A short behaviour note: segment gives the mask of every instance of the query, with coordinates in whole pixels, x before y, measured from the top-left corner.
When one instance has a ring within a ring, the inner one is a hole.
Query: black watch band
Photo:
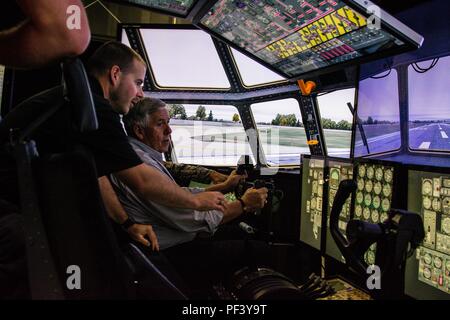
[[[245,205],[244,201],[240,198],[237,198],[237,201],[239,201],[241,205],[243,213],[247,213],[246,208],[245,210]]]
[[[137,223],[130,217],[128,217],[121,225],[121,227],[125,230],[126,230],[133,225]]]

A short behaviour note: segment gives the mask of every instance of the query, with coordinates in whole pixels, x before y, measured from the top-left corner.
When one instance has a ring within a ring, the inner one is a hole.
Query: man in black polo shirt
[[[158,249],[157,240],[150,225],[137,224],[130,220],[117,198],[106,175],[114,173],[118,178],[143,199],[150,199],[165,206],[186,208],[198,210],[223,210],[223,195],[218,192],[207,192],[194,195],[186,191],[155,169],[143,164],[130,145],[120,120],[120,115],[127,113],[137,101],[143,97],[142,85],[144,80],[146,69],[145,63],[139,55],[129,47],[117,42],[108,42],[95,51],[88,63],[88,70],[99,126],[98,130],[76,134],[72,133],[67,126],[67,110],[63,109],[59,111],[42,126],[38,130],[33,137],[37,144],[38,151],[42,154],[64,150],[69,141],[84,144],[93,154],[98,172],[100,189],[107,210],[111,218],[123,226],[134,239],[148,246],[152,244],[153,249]],[[27,123],[27,119],[33,119],[34,115],[61,98],[62,93],[57,90],[51,90],[38,98],[34,98],[14,109],[8,115],[2,130],[0,125],[0,136],[5,135],[5,127],[20,128],[24,126],[17,122]]]

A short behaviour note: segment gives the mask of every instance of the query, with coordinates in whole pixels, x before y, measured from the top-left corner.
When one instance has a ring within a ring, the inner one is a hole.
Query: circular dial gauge
[[[339,170],[335,169],[332,169],[330,176],[332,178],[330,179],[337,180],[339,179]]]
[[[358,190],[363,190],[364,188],[364,180],[362,179],[358,179]]]
[[[450,234],[450,218],[447,217],[443,219],[441,223],[442,223],[442,229],[445,233]]]
[[[312,210],[316,209],[317,202],[316,198],[312,198],[311,201],[311,209],[314,209]]]
[[[369,265],[371,265],[375,264],[375,253],[372,251],[368,251],[367,254],[366,258],[367,258],[366,260]]]
[[[423,273],[424,277],[428,279],[431,277],[431,272],[429,268],[424,268]]]
[[[362,179],[358,179],[357,184],[358,191],[359,190],[363,190],[364,188],[364,180]]]
[[[440,199],[438,198],[434,198],[432,201],[432,206],[433,210],[438,211],[440,211],[441,203],[440,204]]]
[[[362,214],[362,207],[360,205],[356,205],[355,209],[355,213],[356,217],[360,218]]]
[[[380,216],[380,222],[383,222],[387,220],[388,218],[388,216],[386,212],[382,212]]]
[[[428,197],[424,197],[423,200],[423,207],[426,209],[430,209],[432,205],[432,202],[430,198]]]
[[[356,196],[356,199],[357,203],[362,203],[364,199],[363,193],[362,192],[358,192]]]
[[[385,197],[389,197],[391,195],[392,189],[390,185],[389,184],[385,184],[383,187],[383,193]]]
[[[381,181],[383,177],[383,172],[382,168],[377,168],[375,172],[375,176],[376,180]]]
[[[379,196],[375,196],[373,199],[372,203],[374,208],[377,209],[380,207],[381,201],[380,197]]]
[[[372,202],[372,198],[370,194],[366,194],[364,197],[364,203],[366,206],[370,206],[371,202]]]
[[[432,193],[432,184],[430,180],[424,180],[423,184],[422,185],[422,194],[427,195],[431,195]]]
[[[367,178],[369,179],[373,179],[374,175],[374,168],[372,167],[368,167],[367,170]]]
[[[424,263],[429,265],[430,263],[431,265],[432,259],[431,255],[427,253],[427,254],[424,255]]]
[[[367,220],[370,218],[371,212],[370,214],[370,209],[368,208],[364,208],[363,211],[363,216],[365,220]]]
[[[388,199],[384,198],[382,201],[381,206],[382,206],[382,210],[386,212],[389,211],[390,207],[390,201]]]
[[[373,187],[373,182],[371,180],[367,180],[369,181],[366,181],[365,186],[366,191],[370,193],[371,191],[372,193]]]
[[[374,210],[372,210],[371,218],[374,223],[378,223],[379,218],[379,214],[378,211]]]
[[[375,193],[375,194],[379,195],[380,194],[382,190],[382,186],[380,182],[376,182],[374,185],[373,189]]]
[[[393,173],[392,169],[387,169],[384,173],[384,178],[386,182],[390,183],[393,179]]]
[[[442,266],[442,259],[440,257],[436,257],[433,259],[433,263],[436,268],[440,269]]]
[[[364,177],[366,172],[365,166],[361,165],[360,165],[358,170],[358,174],[360,177]]]

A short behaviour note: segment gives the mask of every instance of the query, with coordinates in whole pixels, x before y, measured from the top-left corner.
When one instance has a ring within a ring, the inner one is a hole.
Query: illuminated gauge
[[[356,196],[356,199],[357,203],[362,203],[364,199],[363,193],[362,192],[358,192]]]
[[[311,209],[315,210],[317,205],[317,201],[316,198],[312,198],[311,201]]]
[[[432,202],[430,198],[428,197],[424,197],[423,200],[423,207],[426,209],[430,209],[432,205]]]
[[[432,183],[430,180],[424,180],[422,186],[422,194],[425,195],[431,195],[433,190]]]
[[[389,197],[391,195],[392,189],[390,185],[389,184],[385,184],[383,187],[383,193],[385,197]]]
[[[392,169],[387,169],[384,173],[384,178],[386,182],[390,183],[393,179],[393,173]]]
[[[424,268],[423,272],[423,276],[427,279],[430,279],[431,275],[431,272],[429,268]]]
[[[424,263],[428,265],[430,265],[432,261],[432,259],[431,255],[427,253],[427,254],[424,255]]]
[[[379,195],[380,194],[382,190],[382,186],[380,182],[376,182],[374,185],[373,189],[375,193],[375,194]]]
[[[364,208],[363,211],[363,216],[365,220],[369,220],[371,213],[370,214],[370,209],[368,208]]]
[[[370,206],[371,202],[372,202],[372,198],[370,194],[366,194],[364,197],[364,203],[366,206]]]
[[[317,193],[318,186],[318,182],[317,181],[313,181],[312,184],[312,193]]]
[[[442,232],[443,230],[446,234],[450,234],[450,218],[447,217],[443,219],[441,223],[442,225]]]
[[[332,169],[331,173],[330,174],[330,178],[334,180],[339,180],[339,170],[335,169]]]
[[[359,190],[363,190],[364,188],[364,180],[362,179],[358,179],[357,184],[358,191]]]
[[[442,266],[442,259],[440,257],[436,257],[433,259],[433,263],[436,268],[440,269]]]
[[[383,211],[388,212],[390,208],[390,201],[388,199],[384,198],[382,201],[381,206]]]
[[[380,197],[379,196],[375,196],[373,199],[372,203],[374,208],[377,209],[380,207],[381,201]]]
[[[375,172],[375,176],[376,180],[381,181],[383,177],[383,172],[382,168],[377,168]]]
[[[373,209],[371,216],[371,218],[374,223],[378,223],[379,218],[379,214],[378,211],[374,210]]]
[[[440,199],[438,198],[434,198],[432,202],[432,206],[433,210],[438,211],[440,211],[441,203],[440,204]]]
[[[367,178],[369,179],[373,179],[374,175],[374,168],[372,167],[368,167],[367,170]]]
[[[367,254],[367,260],[366,260],[369,265],[371,265],[375,264],[375,253],[372,251],[368,251]]]
[[[356,205],[355,209],[355,213],[356,217],[360,218],[362,214],[362,207],[360,205]]]
[[[384,222],[385,221],[388,219],[388,216],[386,212],[382,212],[380,218],[380,222]]]
[[[358,174],[360,177],[364,177],[366,172],[365,166],[361,165],[360,165],[358,170]]]
[[[366,180],[365,187],[366,191],[370,193],[373,189],[373,182],[369,180],[367,182]]]
[[[450,271],[450,260],[447,260],[446,264],[446,268],[447,272]]]

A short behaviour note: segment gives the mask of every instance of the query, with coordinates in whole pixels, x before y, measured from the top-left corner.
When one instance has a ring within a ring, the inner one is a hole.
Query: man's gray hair
[[[136,125],[142,128],[147,128],[148,122],[150,115],[162,108],[166,107],[166,104],[162,100],[154,98],[149,97],[145,97],[137,103],[135,105],[123,118],[124,125],[127,132],[129,136],[136,137],[133,129],[135,125]]]

